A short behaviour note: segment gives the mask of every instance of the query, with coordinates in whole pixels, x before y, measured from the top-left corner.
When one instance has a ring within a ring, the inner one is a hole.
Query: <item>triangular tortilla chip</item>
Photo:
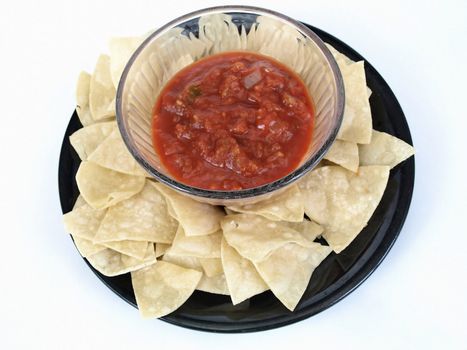
[[[115,116],[115,98],[116,92],[112,80],[110,72],[110,57],[107,55],[100,55],[96,64],[90,83],[90,87],[89,104],[92,117],[94,121],[98,121]]]
[[[63,215],[63,219],[66,230],[74,237],[78,237],[83,238],[92,241],[106,213],[107,209],[95,209],[86,203],[79,206],[75,206],[73,210]]]
[[[118,172],[105,168],[99,166],[91,162],[82,161],[76,175],[76,181],[81,194],[88,203],[95,208],[100,209],[108,207],[113,205],[132,196],[141,191],[145,183],[145,178],[142,176],[134,176]]]
[[[342,140],[364,144],[368,144],[371,140],[372,120],[366,84],[366,78],[364,68],[364,62],[360,61],[351,65],[344,66],[340,65],[341,71],[343,77],[346,95],[345,102],[344,115],[341,127],[338,133],[337,138]]]
[[[97,225],[89,225],[96,230],[94,231],[85,231],[87,236],[89,234],[89,239],[84,238],[77,236],[73,236],[73,239],[78,250],[83,257],[87,257],[109,248],[120,253],[139,259],[143,259],[147,252],[148,242],[126,241],[107,242],[103,244],[94,244],[92,240],[93,239],[98,228]],[[81,195],[76,200],[73,210],[81,207],[90,208],[90,207]],[[84,210],[82,220],[86,220],[85,213],[92,215],[92,213],[99,213],[100,211],[105,212],[105,210],[95,210],[93,209],[89,211]]]
[[[275,33],[280,32],[283,27],[284,27],[284,23],[280,21],[267,16],[258,16],[256,20],[257,24],[255,33],[248,37],[248,41],[254,41],[254,43],[249,43],[249,47],[253,47],[254,51],[259,51],[263,45],[270,43],[270,38],[274,36]]]
[[[166,252],[171,246],[170,244],[158,243],[156,243],[155,246],[155,253],[157,258],[158,258],[164,255]]]
[[[292,312],[300,300],[308,285],[312,274],[316,268],[326,257],[331,251],[330,247],[321,245],[314,242],[312,246],[306,248],[294,243],[289,243],[276,250],[265,260],[254,264],[259,274],[277,298]]]
[[[106,249],[106,247],[102,245],[98,244],[95,244],[90,240],[77,236],[73,236],[73,238],[75,245],[82,257],[86,258],[87,257],[93,255]]]
[[[162,256],[162,261],[165,261],[182,267],[196,270],[202,272],[203,270],[198,258],[194,257],[184,256],[171,254],[170,249]]]
[[[345,103],[344,114],[342,124],[337,136],[337,138],[346,141],[358,143],[367,144],[371,141],[372,120],[364,66],[364,61],[354,62],[330,46],[329,44],[328,47],[336,60],[340,69],[344,83],[345,93]]]
[[[310,241],[314,241],[316,238],[322,234],[324,230],[321,226],[314,222],[306,219],[305,219],[301,222],[295,223],[291,222],[287,223],[287,226],[291,227],[291,228],[300,233],[307,239]]]
[[[304,180],[299,183],[305,199],[305,213],[324,228],[323,236],[337,254],[345,249],[367,224],[381,199],[386,187],[389,175],[389,166],[361,166],[357,174],[337,166],[325,166],[309,173]]]
[[[292,185],[280,194],[257,203],[242,205],[232,205],[227,208],[240,213],[254,214],[262,216],[270,220],[279,221],[283,221],[302,222],[304,215],[304,206],[303,199],[297,185]]]
[[[142,260],[146,254],[148,245],[148,242],[142,241],[137,241],[125,240],[123,241],[118,241],[106,242],[102,243],[102,245],[113,250],[125,255],[130,256],[134,258]]]
[[[313,242],[308,240],[298,232],[288,226],[284,223],[272,221],[259,216],[248,214],[239,214],[237,215],[229,215],[224,218],[221,223],[224,236],[228,244],[233,247],[244,257],[254,262],[264,260],[274,250],[290,242],[294,242],[303,246],[312,246]]]
[[[323,158],[354,172],[357,172],[359,164],[359,149],[357,144],[353,142],[349,142],[340,140],[335,140],[328,151]]]
[[[180,224],[178,228],[169,253],[176,255],[192,256],[202,258],[220,258],[220,252],[221,248],[220,246],[222,238],[222,230],[208,235],[198,236],[186,236],[183,228]]]
[[[218,207],[204,203],[198,202],[169,188],[166,186],[159,183],[152,183],[165,197],[168,205],[170,209],[169,212],[180,224],[184,230],[186,236],[194,236],[207,235],[215,232],[220,229],[220,220],[226,214]]]
[[[110,69],[112,81],[115,89],[117,89],[122,73],[131,56],[138,47],[143,41],[143,37],[117,37],[115,38],[111,38],[109,42],[110,60]]]
[[[84,126],[91,125],[94,121],[91,115],[89,107],[89,99],[90,87],[91,75],[86,72],[82,71],[79,76],[76,88],[76,104],[77,102],[76,111],[81,123]]]
[[[107,248],[104,250],[86,258],[92,266],[101,273],[106,276],[116,276],[140,269],[153,264],[157,261],[154,252],[154,248],[153,244],[148,245],[146,254],[143,260],[136,259],[132,257],[124,255]]]
[[[229,295],[229,290],[226,282],[226,278],[224,274],[216,275],[217,276],[208,277],[207,275],[203,274],[202,278],[196,288],[198,290],[214,294]]]
[[[259,50],[259,53],[275,58],[292,69],[300,75],[301,71],[296,69],[299,68],[297,64],[297,57],[304,58],[303,52],[298,50],[304,46],[300,45],[298,40],[301,36],[302,41],[304,37],[295,30],[285,25],[277,20],[271,19],[270,23],[260,23],[258,26],[257,35],[268,35],[268,39],[263,41]],[[272,26],[274,24],[281,26],[276,29]]]
[[[145,241],[163,243],[171,243],[175,234],[178,225],[175,220],[168,215],[166,202],[164,198],[150,183],[146,183],[142,191],[136,195],[109,208],[94,238],[95,243],[129,240],[136,241]]]
[[[192,32],[191,33],[190,31],[188,40],[185,41],[180,44],[183,45],[187,45],[187,49],[190,53],[191,56],[195,61],[205,56],[206,54],[209,50],[212,45],[202,41],[195,36]],[[183,35],[180,37],[185,38]]]
[[[257,40],[256,39],[256,32],[257,24],[253,23],[251,27],[249,32],[247,33],[247,37],[246,42],[247,40],[247,45],[246,49],[249,51],[258,51],[260,46]]]
[[[233,248],[228,245],[225,239],[223,239],[221,252],[222,258],[222,263],[229,291],[233,304],[235,305],[253,296],[261,293],[269,289],[256,270],[253,264],[248,260],[244,258]]]
[[[193,293],[201,278],[202,273],[198,271],[184,268],[164,261],[160,261],[152,266],[131,273],[133,287],[137,303],[141,316],[145,318],[158,317],[164,316],[172,312],[181,306]]]
[[[127,174],[138,176],[146,176],[147,174],[144,169],[140,166],[128,150],[122,138],[118,129],[112,132],[88,157],[88,160],[103,167]]]
[[[88,204],[85,200],[81,195],[78,195],[78,196],[75,202],[73,209],[78,208],[86,204]]]
[[[352,60],[351,59],[335,49],[332,45],[328,44],[326,44],[327,47],[330,51],[334,57],[339,66],[344,64],[349,65],[350,65],[357,62],[354,61]]]
[[[199,261],[201,265],[206,276],[211,277],[221,274],[224,272],[222,262],[220,258],[199,258]]]
[[[246,50],[247,48],[247,43],[248,45],[247,38],[247,34],[246,29],[244,25],[242,25],[240,29],[240,50]]]
[[[73,147],[78,154],[81,160],[86,160],[87,158],[109,134],[117,129],[117,124],[115,121],[98,123],[97,123],[84,127],[78,130],[70,136],[70,142]]]
[[[73,209],[74,213],[69,215],[65,214],[64,219],[66,228],[80,234],[80,236],[72,235],[75,245],[82,257],[87,257],[106,249],[106,247],[102,245],[93,243],[92,240],[105,213],[105,210],[97,210],[90,207],[81,195],[79,195],[74,205]],[[86,205],[81,212],[75,210]]]
[[[216,13],[211,15],[201,16],[199,20],[199,39],[207,45],[211,46],[210,51],[212,53],[217,53],[225,51],[240,49],[240,36],[237,27],[233,24],[229,15]]]
[[[414,149],[412,146],[396,137],[386,133],[373,130],[371,143],[367,145],[359,145],[360,159],[360,165],[388,165],[391,169],[414,154]]]

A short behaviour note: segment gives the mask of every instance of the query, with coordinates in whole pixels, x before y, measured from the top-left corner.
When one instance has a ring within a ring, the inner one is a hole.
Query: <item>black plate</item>
[[[346,296],[364,281],[377,267],[387,254],[394,243],[402,227],[408,212],[413,190],[415,165],[413,157],[391,170],[389,181],[383,197],[368,225],[351,244],[348,248],[338,255],[332,252],[315,271],[306,291],[294,312],[289,311],[269,292],[265,292],[233,307],[229,297],[196,291],[181,308],[161,319],[167,322],[192,329],[216,332],[248,332],[264,330],[279,327],[305,319],[326,309]],[[412,145],[410,132],[402,110],[394,94],[379,73],[365,60],[365,68],[367,83],[372,91],[370,101],[374,128],[392,134]],[[61,150],[59,166],[59,185],[60,199],[63,213],[70,211],[79,193],[74,177],[81,161],[69,143],[69,136],[75,131],[82,127],[75,111],[66,130]],[[134,294],[129,274],[113,277],[106,277],[99,273],[84,259],[88,265],[101,281],[124,300],[136,307]],[[364,60],[362,56],[341,41],[323,31],[308,25],[314,31],[325,41],[355,61]]]

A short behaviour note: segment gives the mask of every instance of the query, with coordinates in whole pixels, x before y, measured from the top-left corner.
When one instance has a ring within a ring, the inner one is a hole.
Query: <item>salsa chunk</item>
[[[161,91],[153,111],[153,143],[162,163],[175,179],[188,185],[205,189],[226,190],[239,190],[260,186],[285,176],[297,167],[305,154],[311,141],[314,115],[313,105],[305,86],[299,77],[287,67],[269,57],[249,52],[230,52],[214,55],[198,61],[178,72]]]

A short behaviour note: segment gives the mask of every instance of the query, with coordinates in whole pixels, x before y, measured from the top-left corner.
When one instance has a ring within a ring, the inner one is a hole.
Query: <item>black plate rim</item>
[[[393,234],[389,237],[385,235],[377,250],[361,265],[351,279],[338,289],[330,294],[317,305],[312,305],[306,308],[293,312],[288,315],[261,321],[255,321],[241,322],[237,324],[225,324],[208,321],[200,321],[185,317],[169,315],[159,319],[171,324],[194,330],[219,333],[241,333],[263,331],[281,327],[301,321],[327,309],[347,296],[365,281],[378,267],[390,251],[400,233],[406,219],[412,198],[415,176],[415,161],[412,157],[404,162],[404,166],[408,167],[411,177],[408,181],[411,181],[410,191],[404,194],[406,200],[403,207],[398,207],[397,214],[391,223]],[[386,91],[386,97],[390,99],[402,118],[401,122],[405,133],[405,141],[412,145],[412,140],[407,120],[397,99],[387,83],[371,64],[352,48],[329,33],[305,23],[303,23],[321,37],[327,37],[327,41],[336,42],[345,49],[346,55],[364,60],[367,71],[371,70],[373,74]],[[59,187],[61,208],[63,213],[65,212],[65,201],[60,190],[62,186],[61,174],[67,149],[65,140],[70,133],[71,121],[66,130],[60,151],[59,168]],[[87,259],[83,258],[90,269],[109,289],[129,304],[135,307],[133,303],[128,300],[110,284],[106,282],[103,278],[89,263]],[[359,265],[360,261],[356,261],[355,265]]]

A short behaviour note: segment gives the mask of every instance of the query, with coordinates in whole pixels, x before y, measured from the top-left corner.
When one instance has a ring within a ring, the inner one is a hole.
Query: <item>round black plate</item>
[[[413,190],[415,165],[413,157],[391,170],[389,181],[383,197],[368,225],[358,236],[347,249],[338,255],[332,253],[315,271],[306,291],[294,312],[289,311],[269,292],[265,292],[233,307],[229,297],[196,291],[177,311],[161,319],[167,322],[192,329],[216,332],[248,332],[264,330],[279,327],[305,319],[326,309],[346,296],[364,281],[377,267],[387,254],[394,243],[402,227],[408,212]],[[373,119],[373,127],[377,130],[384,131],[412,144],[410,132],[402,110],[394,94],[379,73],[365,60],[365,68],[367,83],[372,91],[370,102]],[[70,211],[79,193],[75,180],[75,175],[81,161],[69,143],[69,136],[75,131],[82,127],[75,112],[66,131],[61,150],[59,166],[59,185],[60,199],[63,213]],[[106,277],[98,272],[84,259],[93,272],[113,291],[130,304],[136,307],[135,298],[129,274],[113,277]],[[314,31],[325,41],[355,61],[364,60],[362,56],[341,41],[323,31],[308,25]]]

